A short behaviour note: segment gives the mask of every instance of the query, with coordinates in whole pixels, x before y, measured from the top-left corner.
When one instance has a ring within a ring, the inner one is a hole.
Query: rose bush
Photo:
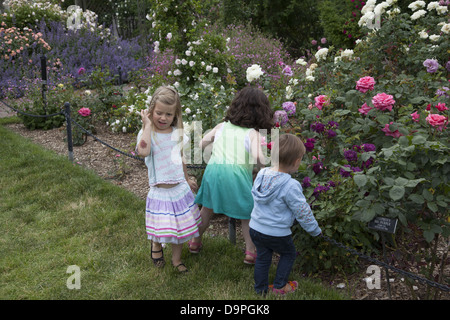
[[[444,67],[448,62],[449,42],[440,37],[423,39],[419,33],[424,29],[428,34],[445,35],[444,27],[449,17],[447,5],[401,12],[393,1],[378,4],[369,0],[363,12],[378,12],[382,18],[380,27],[375,30],[366,28],[367,35],[358,42],[350,58],[342,58],[342,52],[330,47],[326,55],[324,50],[312,57],[307,65],[317,64],[313,74],[322,76],[306,82],[307,74],[300,76],[298,85],[293,87],[294,95],[290,100],[297,102],[297,122],[290,121],[293,127],[286,126],[281,129],[299,134],[304,140],[307,151],[303,166],[298,175],[324,234],[350,246],[369,252],[376,249],[379,234],[367,228],[367,223],[378,215],[399,219],[396,253],[411,257],[415,255],[407,246],[407,235],[413,232],[415,237],[422,239],[421,246],[427,249],[421,253],[420,259],[430,259],[435,254],[434,243],[442,237],[446,238],[450,235],[449,220],[449,142],[447,97],[449,71]],[[300,250],[302,267],[310,271],[322,268],[337,269],[348,264],[346,253],[325,243],[310,238],[299,227],[296,234]],[[330,103],[326,108],[313,108],[320,95],[329,97]],[[422,272],[430,272],[437,262],[422,266],[410,264]],[[335,134],[329,135],[326,126],[331,120],[339,124],[332,129]]]

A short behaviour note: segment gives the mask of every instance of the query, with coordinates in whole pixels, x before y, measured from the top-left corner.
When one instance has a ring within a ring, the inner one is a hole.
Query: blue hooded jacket
[[[285,173],[272,170],[269,168],[264,168],[258,174],[254,182],[252,193],[254,200],[254,207],[251,214],[250,227],[259,232],[267,235],[279,237],[283,236],[287,236],[292,233],[291,229],[295,218],[299,222],[303,229],[311,235],[316,236],[320,234],[321,230],[303,194],[300,182],[292,178],[290,174]]]

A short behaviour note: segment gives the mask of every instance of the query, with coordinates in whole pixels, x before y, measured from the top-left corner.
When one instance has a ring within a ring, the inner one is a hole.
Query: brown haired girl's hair
[[[283,134],[275,141],[272,150],[272,163],[276,165],[280,164],[282,165],[289,166],[295,163],[295,161],[304,155],[306,151],[306,149],[303,143],[299,137],[292,134]]]
[[[225,121],[229,121],[233,124],[241,127],[252,128],[257,130],[262,129],[270,130],[273,126],[273,112],[270,106],[270,103],[267,97],[262,90],[254,87],[246,87],[239,91],[233,100],[226,114]]]

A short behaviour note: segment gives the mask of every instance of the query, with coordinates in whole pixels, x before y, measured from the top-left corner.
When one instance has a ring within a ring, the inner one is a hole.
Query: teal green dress
[[[196,203],[211,209],[216,213],[223,214],[236,219],[249,219],[253,208],[253,198],[251,192],[253,180],[252,173],[254,164],[252,164],[251,156],[245,147],[245,139],[251,129],[241,127],[234,125],[229,122],[224,122],[222,133],[218,138],[214,140],[211,157],[208,163],[203,176],[200,187],[195,200]]]

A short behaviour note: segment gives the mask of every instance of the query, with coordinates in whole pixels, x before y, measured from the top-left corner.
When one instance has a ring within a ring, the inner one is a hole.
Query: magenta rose
[[[368,113],[372,108],[365,103],[364,103],[358,111],[362,114],[367,115]]]
[[[323,106],[327,106],[331,103],[330,102],[329,98],[325,95],[320,95],[316,97],[315,98],[315,106],[321,111]]]
[[[83,108],[85,107],[81,108],[78,110],[78,114],[79,114],[84,117],[86,117],[90,115],[91,114],[91,110],[88,108]]]
[[[435,106],[439,111],[443,112],[442,111],[448,110],[448,106],[447,108],[445,103],[439,103]]]
[[[356,90],[361,91],[359,92],[365,93],[369,90],[374,90],[374,86],[376,82],[375,82],[374,78],[373,78],[369,76],[365,76],[367,77],[360,78],[356,83]]]
[[[385,93],[380,93],[373,97],[372,102],[374,106],[375,107],[381,111],[386,110],[387,110],[391,111],[394,104],[395,104],[395,100],[394,100],[392,95],[389,95]]]
[[[386,126],[381,130],[386,133],[384,134],[387,136],[391,136],[395,138],[402,136],[402,134],[397,130],[393,131],[393,133],[390,129],[390,125],[391,124],[394,122],[389,122],[391,123],[389,124],[384,125]]]
[[[415,112],[411,114],[411,118],[412,116],[413,121],[418,122],[419,122],[420,115],[416,112],[418,111],[415,111]]]
[[[444,116],[437,114],[429,114],[426,119],[426,120],[431,126],[436,127],[437,130],[441,131],[445,128],[447,123],[448,123],[448,118]]]

